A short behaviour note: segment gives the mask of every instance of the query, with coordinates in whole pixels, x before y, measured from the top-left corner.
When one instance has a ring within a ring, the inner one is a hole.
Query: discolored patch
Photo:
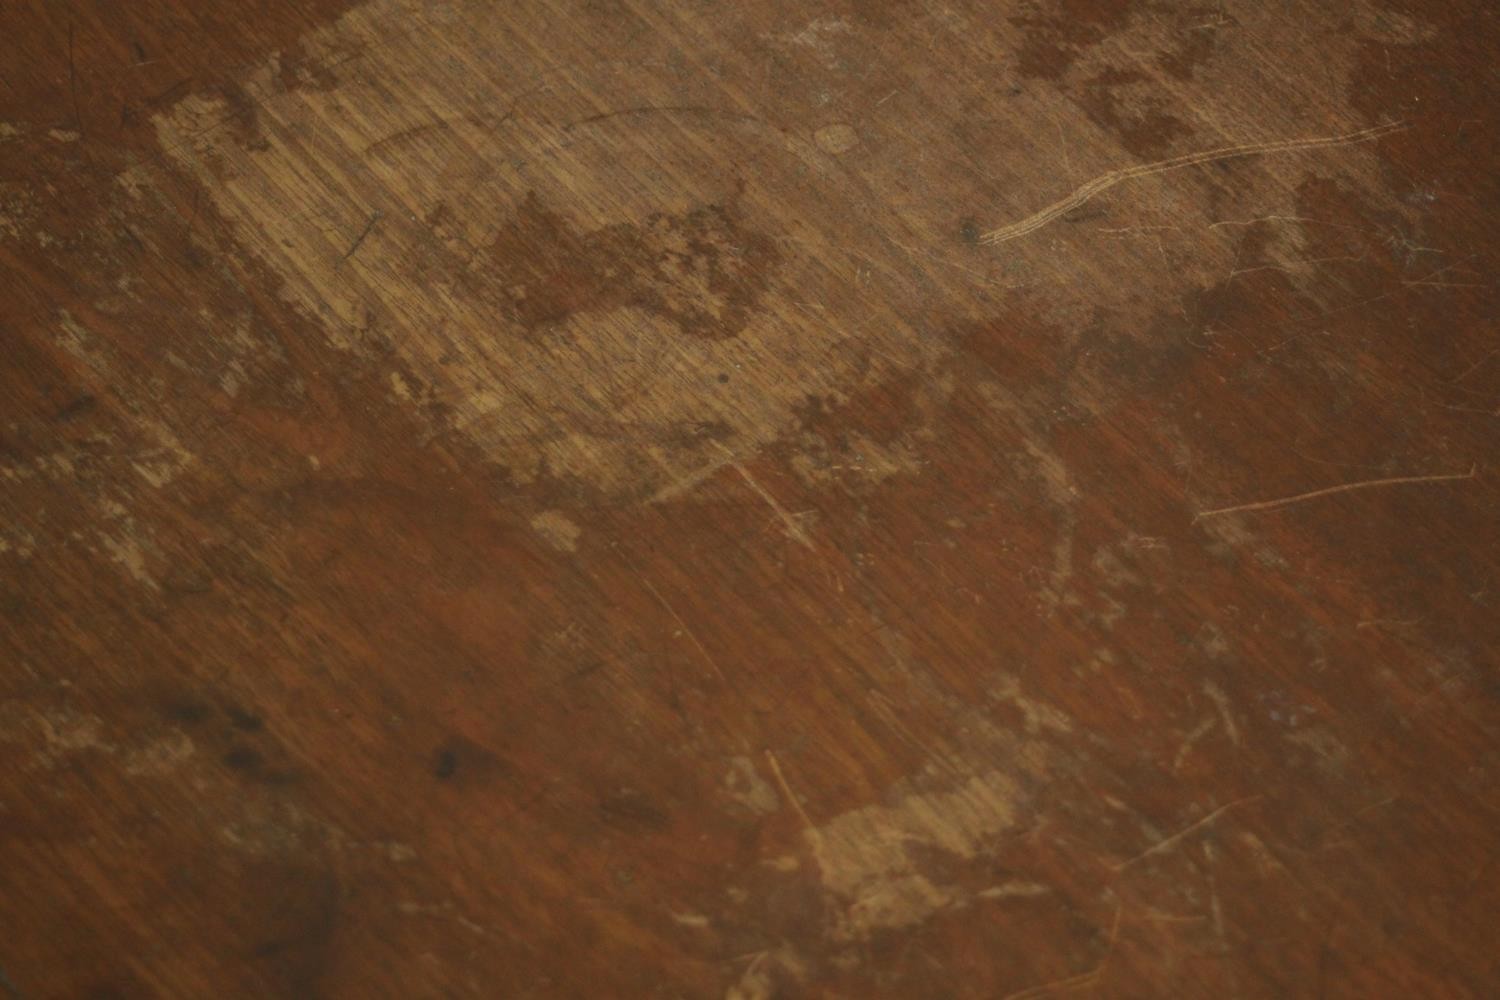
[[[1158,157],[1177,140],[1189,136],[1192,132],[1181,119],[1163,110],[1162,102],[1152,95],[1152,78],[1140,72],[1110,68],[1086,80],[1080,102],[1092,121],[1118,136],[1123,147],[1132,154],[1144,158]]]
[[[989,840],[1014,825],[1019,788],[1011,776],[997,772],[976,775],[948,790],[908,795],[889,805],[873,805],[847,812],[806,834],[819,866],[824,885],[841,907],[839,936],[862,937],[880,930],[918,923],[955,900],[958,893],[923,870],[926,851],[960,860],[972,859]]]
[[[335,348],[370,359],[395,356],[399,396],[443,432],[456,432],[479,446],[515,486],[538,490],[546,507],[674,496],[785,433],[803,400],[922,363],[935,353],[889,305],[874,305],[854,281],[876,232],[827,181],[832,155],[858,141],[852,127],[789,129],[738,110],[734,93],[698,84],[691,101],[633,71],[649,53],[558,74],[527,46],[496,62],[484,47],[507,35],[509,14],[484,4],[431,7],[406,0],[374,0],[300,42],[295,53],[258,67],[232,89],[187,96],[154,121],[164,147],[199,180],[239,241],[281,276],[283,297],[319,322]],[[545,23],[560,49],[584,36],[616,37],[626,15],[580,5]],[[420,55],[427,32],[439,36],[454,58],[435,62]]]
[[[564,515],[556,511],[544,511],[531,518],[531,527],[541,538],[558,551],[571,552],[576,550],[581,531],[580,527]]]
[[[820,148],[831,155],[840,155],[854,149],[861,141],[856,129],[846,123],[838,123],[819,129],[815,134],[815,140]]]
[[[737,222],[733,206],[708,205],[679,214],[654,213],[640,223],[620,223],[585,233],[575,231],[564,216],[542,205],[533,191],[476,256],[467,274],[475,296],[493,296],[499,313],[526,332],[539,335],[561,328],[570,317],[631,308],[674,325],[683,335],[713,339],[733,337],[744,329],[765,291],[780,252],[765,234],[745,229]]]
[[[1018,70],[1025,76],[1046,80],[1059,80],[1074,63],[1082,51],[1099,43],[1128,19],[1136,5],[1134,0],[1065,0],[1061,3],[1028,4],[1026,10],[1011,21],[1024,31]]]

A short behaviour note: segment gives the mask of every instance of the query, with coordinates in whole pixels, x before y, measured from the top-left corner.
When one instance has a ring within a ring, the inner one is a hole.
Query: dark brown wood
[[[1499,994],[1500,568],[1496,11],[1482,0],[937,2],[325,0],[18,0],[0,11],[0,991],[19,997],[1487,997]]]

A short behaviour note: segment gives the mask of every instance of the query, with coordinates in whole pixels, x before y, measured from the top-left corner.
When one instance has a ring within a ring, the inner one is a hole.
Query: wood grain
[[[702,0],[19,1],[0,12],[0,992],[19,997],[1487,997],[1499,992],[1500,745],[1500,345],[1496,341],[1498,15],[1480,0],[1249,3]]]

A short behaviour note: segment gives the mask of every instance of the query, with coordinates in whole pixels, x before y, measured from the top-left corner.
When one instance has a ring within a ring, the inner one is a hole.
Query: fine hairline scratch
[[[1319,498],[1345,492],[1385,486],[1439,483],[1474,479],[1478,474],[1477,463],[1466,473],[1392,477],[1352,482],[1310,491],[1290,496],[1200,511],[1192,518],[1196,522],[1200,519],[1234,513],[1271,510],[1308,500]]]
[[[1155,162],[1107,172],[1082,185],[1066,197],[1027,217],[1009,225],[985,233],[981,238],[982,243],[993,245],[1016,239],[1040,229],[1110,188],[1124,181],[1218,161],[1243,157],[1303,151],[1370,141],[1407,127],[1405,122],[1392,122],[1355,132],[1328,137],[1284,140],[1234,146],[1187,154]]]
[[[335,265],[335,270],[341,267],[351,259],[364,243],[383,216],[383,212],[376,210],[371,215],[360,233]]]

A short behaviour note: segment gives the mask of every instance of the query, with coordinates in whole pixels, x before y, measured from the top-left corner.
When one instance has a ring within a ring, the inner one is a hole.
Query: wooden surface
[[[1486,0],[825,0],[364,0],[9,0],[0,12],[0,987],[12,997],[1492,997],[1500,995],[1500,547],[1496,12]]]

